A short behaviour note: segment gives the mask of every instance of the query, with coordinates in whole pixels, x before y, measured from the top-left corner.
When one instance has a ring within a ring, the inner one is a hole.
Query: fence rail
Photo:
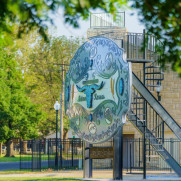
[[[55,158],[56,144],[55,140],[31,140],[27,141],[27,148],[28,152],[26,153],[21,151],[23,143],[20,143],[21,148],[20,151],[20,169],[28,169],[34,171],[49,168],[55,169]],[[58,140],[58,169],[83,169],[83,142],[79,140],[64,140],[62,141]],[[144,143],[142,138],[136,139],[128,139],[124,138],[123,141],[123,155],[124,153],[123,160],[123,168],[128,172],[138,171],[142,171],[143,167],[143,143]],[[147,153],[147,170],[151,170],[158,171],[156,170],[169,171],[173,171],[167,164],[164,160],[157,152],[153,150]],[[164,145],[170,152],[175,159],[181,164],[181,156],[180,149],[181,151],[181,146],[180,142],[176,139],[171,138],[171,139],[164,139]],[[113,169],[113,159],[93,159],[93,169]],[[113,140],[100,144],[95,144],[92,146],[100,147],[113,146]]]

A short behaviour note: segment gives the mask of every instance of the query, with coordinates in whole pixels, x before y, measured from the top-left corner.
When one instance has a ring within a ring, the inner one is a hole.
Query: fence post
[[[39,142],[39,161],[40,173],[41,171],[41,139]]]
[[[173,157],[173,138],[170,138],[170,153]]]
[[[174,141],[173,143],[173,138],[170,138],[170,153],[173,158],[174,151],[173,153],[173,149],[174,147],[173,148]],[[172,170],[172,168],[170,168],[170,173]]]
[[[33,140],[31,140],[32,150],[32,171],[34,171],[33,166],[33,154],[34,156],[33,151]]]
[[[62,139],[60,137],[60,169],[62,169]]]
[[[140,137],[139,139],[139,168],[140,166]]]
[[[71,144],[72,148],[72,169],[74,164],[73,161],[73,138],[72,141],[72,146]]]
[[[132,173],[131,160],[131,143],[133,142],[130,142],[130,173]]]
[[[128,137],[127,140],[127,173],[128,171],[128,157],[129,159],[128,152]]]
[[[21,169],[21,139],[19,139],[20,145],[20,171]]]
[[[49,154],[50,154],[49,151],[49,138],[48,140],[48,168],[50,168],[50,164],[49,161],[50,163]]]

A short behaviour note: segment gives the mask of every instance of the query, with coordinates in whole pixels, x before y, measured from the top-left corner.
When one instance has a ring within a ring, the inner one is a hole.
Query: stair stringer
[[[181,128],[178,124],[159,102],[156,99],[152,94],[143,84],[133,72],[132,74],[133,86],[149,104],[154,110],[154,111],[158,113],[158,114],[167,125],[177,137],[181,142]]]

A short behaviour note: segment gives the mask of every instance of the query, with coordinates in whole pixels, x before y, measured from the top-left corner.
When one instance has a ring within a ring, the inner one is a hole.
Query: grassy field
[[[20,161],[20,155],[15,155],[15,157],[3,157],[5,156],[0,157],[0,162],[16,162]],[[32,155],[21,155],[22,160],[25,161],[30,161],[32,157]],[[47,158],[48,160],[48,157]]]
[[[47,178],[26,178],[28,177],[24,178],[19,178],[21,177],[13,178],[9,178],[5,177],[7,178],[0,178],[0,181],[80,181],[80,179],[74,179],[60,178],[49,177]]]
[[[20,155],[15,155],[15,157],[3,157],[5,156],[0,157],[0,162],[16,162],[20,161]],[[31,161],[32,157],[31,153],[30,155],[21,155],[21,160],[24,161]],[[73,156],[64,154],[62,155],[63,159],[72,159],[72,157]],[[41,160],[48,160],[48,155],[42,155],[41,158]],[[82,155],[73,155],[74,159],[81,159],[82,157]],[[55,155],[50,155],[50,160],[52,156],[55,157],[53,156]]]

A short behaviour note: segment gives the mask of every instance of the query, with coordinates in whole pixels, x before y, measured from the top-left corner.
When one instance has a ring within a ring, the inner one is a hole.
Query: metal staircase
[[[156,86],[157,87],[159,85],[161,85],[161,81],[165,80],[164,79],[164,73],[160,67],[160,65],[156,62],[154,62],[152,63],[147,66],[145,66],[145,84],[148,89],[152,92],[154,92]]]
[[[164,147],[163,145],[158,138],[155,137],[151,131],[147,128],[146,129],[146,138],[150,143],[154,149],[154,151],[158,152],[162,157],[175,172],[181,177],[181,167],[177,162]],[[138,116],[137,118],[135,114],[131,110],[128,114],[128,118],[139,131],[143,134],[144,132],[144,126],[142,122],[143,121],[138,121]],[[145,151],[152,151],[149,149]]]
[[[177,137],[181,142],[181,128],[177,123],[165,109],[160,103],[152,94],[143,84],[133,72],[132,76],[133,80],[133,85],[135,89],[139,92],[142,97],[143,95],[143,97],[154,110],[167,125]]]
[[[181,131],[180,127],[164,108],[156,99],[152,94],[144,85],[134,73],[133,74],[133,86],[132,104],[131,109],[128,114],[128,118],[132,123],[139,131],[141,134],[145,134],[145,138],[150,142],[146,145],[150,148],[146,148],[146,152],[150,152],[152,146],[153,151],[156,151],[181,178],[181,167],[168,151],[164,148],[164,124],[168,125],[168,126],[177,137],[180,141],[181,139]],[[146,112],[145,109],[145,105],[146,107]]]

